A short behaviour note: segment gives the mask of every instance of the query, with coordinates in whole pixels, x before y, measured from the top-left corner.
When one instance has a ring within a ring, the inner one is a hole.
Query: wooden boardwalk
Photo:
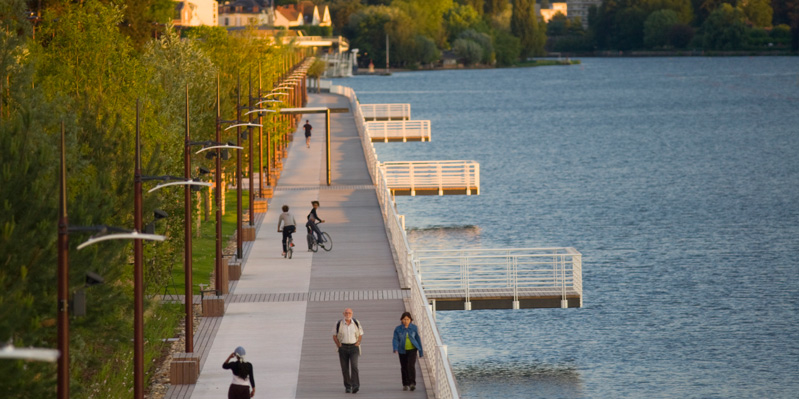
[[[313,135],[310,149],[305,148],[304,139],[291,144],[282,175],[267,213],[257,220],[258,229],[255,241],[246,248],[241,279],[231,285],[231,292],[226,297],[225,317],[204,319],[195,337],[196,352],[202,355],[200,376],[197,384],[170,387],[166,398],[224,398],[231,379],[230,372],[221,368],[222,363],[239,344],[247,349],[247,360],[254,364],[257,397],[278,398],[324,398],[345,396],[332,330],[345,308],[351,307],[365,331],[362,343],[360,397],[383,398],[423,398],[429,396],[421,368],[417,367],[417,390],[413,392],[402,391],[398,360],[391,348],[392,332],[405,308],[406,290],[401,289],[374,188],[367,170],[352,113],[331,114],[331,146],[332,186],[324,185],[324,135]],[[332,252],[306,253],[303,222],[310,209],[312,200],[320,200],[319,216],[327,222],[319,226],[331,235],[334,245]],[[277,218],[283,204],[289,205],[299,225],[293,259],[283,259],[280,253],[280,234],[276,233]],[[344,97],[328,94],[310,95],[309,107],[329,107],[346,108],[349,104]],[[315,126],[324,126],[323,115],[302,116]]]

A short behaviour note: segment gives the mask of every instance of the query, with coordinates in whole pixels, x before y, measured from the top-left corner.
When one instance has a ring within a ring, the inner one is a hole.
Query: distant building
[[[273,24],[276,27],[283,27],[288,28],[304,25],[304,17],[302,12],[298,8],[293,5],[289,5],[287,6],[277,6],[274,13],[275,17]]]
[[[546,9],[539,9],[539,4],[535,5],[539,12],[539,14],[542,18],[544,22],[548,23],[558,12],[568,17],[568,10],[567,3],[562,2],[560,3],[551,3],[550,8]]]
[[[573,19],[577,17],[581,19],[582,26],[587,29],[588,27],[588,20],[589,10],[591,6],[596,6],[598,9],[601,5],[603,0],[568,0],[569,19]]]
[[[273,3],[269,0],[238,0],[219,7],[219,26],[230,27],[238,27],[251,25],[271,25],[274,20]]]
[[[287,28],[291,27],[304,25],[309,26],[331,26],[332,22],[328,6],[324,6],[320,13],[319,7],[310,1],[301,1],[297,6],[291,5],[275,7],[275,14],[274,27],[278,26]]]
[[[173,25],[185,27],[190,26],[218,26],[218,2],[214,0],[191,0],[189,1],[175,1]]]

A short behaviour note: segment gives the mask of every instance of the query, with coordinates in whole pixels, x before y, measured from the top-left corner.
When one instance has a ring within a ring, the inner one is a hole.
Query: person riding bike
[[[324,220],[320,219],[317,214],[317,210],[320,206],[318,201],[312,201],[312,209],[307,217],[308,219],[306,226],[309,235],[315,234],[315,238],[318,244],[323,242],[322,233],[318,227],[316,223],[324,223]],[[311,248],[309,242],[309,251]]]
[[[287,246],[287,240],[292,237],[292,233],[296,231],[296,222],[293,214],[289,213],[289,206],[283,204],[282,209],[283,213],[280,215],[278,223],[277,231],[283,233],[282,240],[282,247],[283,251],[282,255],[285,256],[288,249]],[[292,247],[295,244],[291,243]],[[281,223],[283,227],[281,230]]]

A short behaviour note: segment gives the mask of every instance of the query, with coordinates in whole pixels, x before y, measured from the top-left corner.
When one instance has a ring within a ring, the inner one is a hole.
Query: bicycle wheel
[[[318,251],[318,245],[312,233],[307,235],[307,240],[309,248],[311,251],[316,252]]]
[[[322,236],[324,241],[320,244],[319,244],[325,251],[329,251],[332,250],[333,244],[332,239],[328,233],[323,231]]]
[[[293,255],[293,239],[291,238],[290,237],[287,241],[287,255],[288,259],[291,259]]]

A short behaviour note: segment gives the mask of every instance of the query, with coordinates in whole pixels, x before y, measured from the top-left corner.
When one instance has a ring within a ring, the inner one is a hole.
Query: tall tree
[[[538,18],[535,12],[535,4],[534,0],[516,0],[513,4],[513,13],[511,19],[511,32],[520,39],[521,45],[521,56],[523,59],[534,55],[540,55],[544,53],[544,46],[546,42],[546,27],[544,23],[539,24]]]

